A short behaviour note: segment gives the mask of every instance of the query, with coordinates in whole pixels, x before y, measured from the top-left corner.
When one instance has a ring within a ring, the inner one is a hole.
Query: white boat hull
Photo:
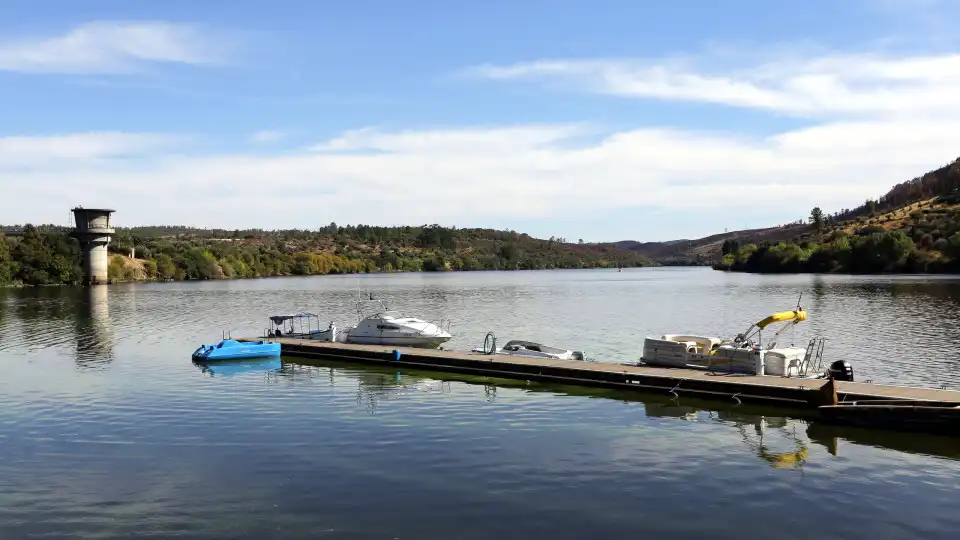
[[[410,317],[399,317],[384,313],[379,313],[359,321],[357,326],[347,329],[343,336],[344,343],[373,345],[394,346],[435,349],[451,339],[452,335],[433,323]]]
[[[545,358],[565,360],[585,360],[587,355],[582,351],[575,351],[546,346],[536,343],[516,340],[508,342],[501,348],[497,348],[494,353],[498,355],[506,355],[539,358]],[[479,353],[488,353],[483,347],[473,349],[472,352]]]
[[[344,338],[345,343],[354,344],[392,346],[435,349],[452,338],[449,336],[412,336],[408,337],[402,336],[353,336],[348,333]]]
[[[315,332],[308,334],[302,334],[294,336],[303,339],[326,341],[335,341],[336,335],[336,331],[327,330],[323,331]]]

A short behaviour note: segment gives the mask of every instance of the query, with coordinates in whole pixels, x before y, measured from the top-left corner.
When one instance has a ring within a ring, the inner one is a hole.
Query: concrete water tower
[[[70,235],[79,241],[83,260],[84,284],[103,284],[108,283],[108,268],[109,260],[107,247],[110,242],[115,231],[110,225],[110,217],[114,210],[110,209],[89,209],[81,207],[72,208],[74,216],[75,228]]]

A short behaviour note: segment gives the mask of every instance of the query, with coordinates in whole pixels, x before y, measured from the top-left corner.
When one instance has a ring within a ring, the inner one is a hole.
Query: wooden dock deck
[[[730,400],[774,403],[797,408],[814,408],[825,403],[820,389],[825,380],[792,378],[711,372],[693,369],[669,368],[568,360],[543,359],[505,355],[487,355],[469,352],[349,344],[286,338],[270,338],[269,341],[281,343],[283,356],[317,358],[470,374],[500,378],[538,381],[663,393],[684,394]],[[960,403],[960,391],[837,381],[837,394],[840,401],[852,401],[881,399]],[[265,338],[245,338],[240,341],[254,341]]]

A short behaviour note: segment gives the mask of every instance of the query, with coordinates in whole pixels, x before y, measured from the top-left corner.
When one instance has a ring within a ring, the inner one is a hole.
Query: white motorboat
[[[321,330],[318,315],[310,313],[298,313],[300,314],[277,315],[269,316],[271,326],[266,332],[266,337],[279,337],[328,341],[336,341],[337,333],[337,326],[332,320],[326,330]]]
[[[358,324],[346,330],[342,335],[343,341],[347,343],[395,346],[436,349],[453,337],[448,330],[442,327],[443,322],[436,323],[423,320],[418,318],[406,316],[397,311],[388,311],[382,301],[376,300],[381,309],[376,313],[363,317],[361,309],[361,303],[358,298],[357,306],[358,314]]]
[[[576,351],[542,345],[534,342],[521,340],[510,340],[501,348],[496,347],[496,338],[492,333],[488,333],[483,347],[475,348],[471,352],[487,354],[498,354],[542,358],[549,358],[565,360],[575,360],[586,361],[586,354],[582,351]]]
[[[777,340],[782,332],[805,320],[808,314],[798,305],[797,309],[773,314],[750,326],[747,331],[730,340],[707,336],[670,334],[657,338],[649,337],[644,340],[642,362],[647,365],[671,367],[693,368],[742,373],[791,377],[807,377],[812,369],[819,369],[822,362],[823,338],[813,338],[807,347],[778,347]],[[767,344],[761,342],[761,330],[774,323],[786,323]]]

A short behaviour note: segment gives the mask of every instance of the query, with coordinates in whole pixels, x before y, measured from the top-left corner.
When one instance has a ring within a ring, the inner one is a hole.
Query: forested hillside
[[[609,245],[572,243],[562,238],[536,239],[522,233],[484,229],[460,229],[435,226],[407,227],[339,226],[331,224],[318,230],[265,231],[261,230],[205,230],[174,226],[119,228],[111,245],[110,278],[117,281],[141,279],[170,280],[378,272],[497,270],[635,267],[655,264],[648,257]],[[79,247],[63,228],[25,226],[20,237],[0,238],[0,284],[22,284],[33,285],[75,283],[81,279]]]
[[[818,207],[811,210],[808,224],[789,241],[757,243],[748,237],[727,239],[721,246],[722,258],[714,268],[750,272],[813,272],[892,273],[960,272],[960,158],[951,164],[896,186],[878,200],[867,200],[862,206],[828,215]]]

